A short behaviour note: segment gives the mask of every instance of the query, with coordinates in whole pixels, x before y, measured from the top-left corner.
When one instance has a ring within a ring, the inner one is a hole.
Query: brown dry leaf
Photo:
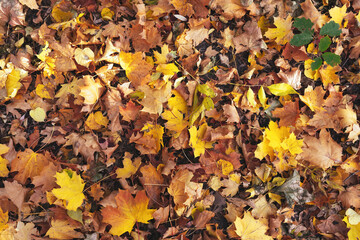
[[[313,24],[314,22],[315,27],[315,31],[316,30],[320,28],[328,21],[328,17],[324,14],[323,16],[314,5],[312,0],[304,0],[306,1],[300,4],[302,9],[304,13],[302,16],[307,19],[310,19]]]
[[[289,101],[284,104],[283,108],[279,108],[275,109],[272,113],[274,117],[279,118],[280,118],[279,125],[280,127],[285,126],[291,126],[289,125],[295,126],[296,122],[299,117],[300,112],[299,107],[298,100],[297,98],[295,102]]]
[[[348,187],[345,191],[340,193],[338,197],[342,204],[345,208],[355,207],[356,208],[360,208],[360,185],[353,185],[355,186]]]
[[[305,136],[304,138],[302,150],[304,151],[300,154],[300,158],[314,165],[322,168],[325,170],[331,167],[335,164],[338,164],[342,162],[342,147],[336,142],[332,139],[329,132],[324,129],[320,130],[320,135],[319,139],[315,137]]]
[[[216,1],[212,1],[209,7],[217,12],[219,12],[228,20],[232,20],[230,19],[235,18],[239,19],[245,15],[246,11],[245,7],[243,6],[242,6],[241,2],[240,2],[236,0],[214,0]]]
[[[166,208],[161,207],[154,212],[153,215],[153,216],[155,220],[155,227],[158,228],[160,224],[161,224],[167,221],[169,217],[169,211],[170,207],[169,206],[165,207]]]
[[[24,222],[18,222],[16,229],[17,231],[14,236],[15,238],[15,240],[32,240],[34,235],[35,236],[39,234],[37,228],[35,228],[35,224],[31,222],[25,224]]]
[[[330,216],[325,220],[321,221],[321,223],[317,225],[317,226],[322,233],[331,234],[338,234],[342,235],[343,239],[346,239],[347,233],[346,223],[342,221],[342,219],[338,214],[334,214]]]
[[[11,163],[11,170],[14,171],[18,171],[19,173],[15,176],[15,180],[16,180],[24,185],[27,179],[27,178],[31,178],[33,180],[34,177],[40,175],[41,171],[49,164],[49,159],[51,159],[50,155],[46,152],[43,154],[33,152],[31,149],[25,149],[25,151],[23,152],[18,152],[16,159],[14,159]]]
[[[267,218],[272,215],[275,214],[277,209],[276,208],[274,204],[268,203],[267,199],[266,201],[266,196],[262,195],[263,196],[259,196],[254,202],[254,206],[252,211],[251,212],[252,216],[256,217],[257,218]]]
[[[249,50],[256,52],[260,52],[261,49],[266,49],[267,47],[263,39],[261,31],[256,21],[254,19],[253,21],[249,21],[243,26],[244,32],[243,32],[239,35],[233,39],[234,44],[236,49],[236,53],[240,53]]]
[[[81,135],[77,133],[71,133],[70,135],[66,136],[67,142],[66,140],[65,146],[71,145],[73,146],[73,150],[75,155],[78,155],[79,153],[84,156],[87,161],[93,161],[94,159],[94,153],[97,152],[101,152],[101,149],[95,135],[89,134],[85,134]]]
[[[149,164],[140,168],[140,172],[141,172],[143,177],[139,178],[146,191],[150,199],[150,205],[154,204],[159,205],[161,205],[162,201],[160,196],[163,191],[165,186],[164,184],[164,180],[162,176],[153,165]]]
[[[163,103],[167,102],[171,96],[171,85],[173,85],[169,82],[163,86],[159,89],[155,89],[148,86],[149,85],[144,85],[137,88],[141,91],[144,92],[145,95],[141,102],[141,103],[144,107],[141,111],[147,112],[153,114],[161,114],[163,110]]]
[[[9,22],[10,26],[23,25],[25,24],[25,15],[23,12],[23,8],[21,4],[16,0],[11,1],[5,0],[1,0],[0,3],[0,22],[5,23]]]
[[[101,187],[100,183],[99,183],[92,185],[90,189],[89,194],[93,197],[95,201],[98,201],[103,197],[104,193],[104,192]]]
[[[205,210],[206,211],[198,212],[200,211],[195,212],[194,217],[194,219],[193,224],[194,224],[196,229],[201,229],[205,228],[206,224],[215,216],[215,213],[214,212]]]
[[[25,199],[25,196],[29,189],[23,187],[22,185],[15,181],[11,182],[8,181],[4,181],[3,184],[4,184],[4,188],[2,189],[0,189],[0,195],[8,198],[17,206],[20,211],[21,209]]]
[[[53,189],[56,186],[55,179],[56,181],[55,176],[56,172],[60,170],[60,167],[55,165],[54,163],[50,162],[48,165],[43,168],[39,175],[34,177],[32,183],[37,187],[41,186],[42,191],[49,191]]]

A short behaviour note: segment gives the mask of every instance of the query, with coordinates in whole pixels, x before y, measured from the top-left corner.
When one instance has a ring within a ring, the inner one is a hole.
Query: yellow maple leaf
[[[281,147],[285,150],[287,150],[292,154],[290,155],[294,155],[299,154],[303,152],[302,148],[303,144],[303,140],[302,139],[298,140],[297,141],[296,137],[294,133],[291,133],[289,137],[283,140],[281,144],[280,143]]]
[[[149,198],[146,195],[145,191],[139,191],[134,198],[128,190],[119,190],[119,192],[115,197],[117,208],[109,206],[106,207],[102,210],[103,222],[107,223],[112,225],[112,226],[109,232],[113,235],[119,236],[126,232],[131,232],[133,227],[136,222],[146,223],[153,218],[152,214],[157,210],[155,209],[148,209]]]
[[[268,128],[264,131],[263,140],[258,146],[255,152],[255,157],[261,159],[268,155],[275,166],[277,170],[281,172],[289,169],[293,166],[297,165],[295,158],[296,155],[302,152],[303,140],[298,140],[294,134],[290,132],[290,128],[283,126],[279,128],[277,123],[271,121]]]
[[[137,171],[141,164],[141,158],[139,157],[135,158],[134,161],[131,160],[132,154],[126,152],[123,161],[123,168],[119,168],[116,170],[117,178],[128,178],[137,172]]]
[[[74,230],[74,228],[73,224],[71,224],[66,220],[51,220],[51,226],[47,232],[46,235],[47,236],[51,237],[49,238],[60,239],[68,239],[83,238],[83,234]]]
[[[154,139],[155,139],[156,145],[156,151],[158,152],[163,144],[163,140],[164,128],[160,125],[155,125],[148,123],[144,125],[144,126],[141,130],[143,133],[144,131],[144,137],[146,137],[148,136]]]
[[[329,65],[325,64],[319,69],[320,77],[321,79],[325,88],[330,84],[332,83],[335,84],[339,84],[340,82],[339,76],[335,73],[342,70],[340,66],[338,65],[337,65],[334,67],[333,67]]]
[[[221,159],[217,161],[217,165],[220,169],[222,172],[222,174],[227,176],[228,175],[234,170],[233,164],[231,162]]]
[[[169,54],[169,49],[167,44],[163,44],[165,45],[162,45],[161,49],[161,53],[157,52],[159,51],[154,51],[154,55],[156,59],[156,62],[154,63],[161,64],[166,64],[167,62],[167,54]]]
[[[7,222],[8,224],[8,212],[3,212],[3,211],[0,207],[0,232],[1,232],[8,227]]]
[[[163,78],[166,81],[170,78],[176,73],[180,71],[179,70],[177,66],[173,63],[170,63],[166,64],[161,64],[156,67],[156,71],[162,73],[164,75]]]
[[[260,239],[265,240],[272,240],[273,238],[265,234],[268,228],[268,227],[259,220],[257,220],[252,216],[250,212],[245,211],[244,214],[243,218],[236,217],[234,224],[236,228],[235,233],[239,236],[240,236],[242,240],[256,240]]]
[[[190,136],[189,145],[193,148],[194,152],[194,156],[197,157],[205,153],[205,149],[208,148],[212,148],[212,146],[213,142],[207,142],[202,139],[203,138],[205,133],[208,126],[206,123],[204,123],[198,129],[194,126],[192,126],[189,130]]]
[[[289,14],[288,16],[285,20],[279,17],[275,17],[274,20],[274,24],[277,28],[270,28],[266,31],[265,36],[270,39],[274,39],[277,44],[283,45],[290,41],[292,39],[293,35],[291,28],[292,26],[292,18]]]
[[[85,184],[82,179],[80,175],[73,171],[69,169],[64,169],[61,173],[57,172],[55,176],[56,178],[56,182],[61,188],[53,189],[52,192],[58,199],[64,200],[65,206],[67,210],[71,210],[76,211],[78,207],[80,207],[83,202],[85,198],[83,191]]]
[[[180,94],[177,90],[172,90],[172,94],[175,95],[170,98],[167,103],[169,108],[172,110],[176,109],[183,113],[187,113],[188,109],[187,104],[185,100]]]
[[[342,22],[346,14],[347,8],[346,4],[344,4],[341,8],[337,6],[329,10],[329,13],[331,17],[331,21],[332,20],[337,23],[341,26],[342,26]]]
[[[174,137],[177,138],[181,133],[188,125],[188,121],[184,119],[183,113],[182,113],[177,109],[173,109],[175,110],[165,110],[161,115],[161,117],[168,121],[165,123],[165,127],[169,130],[173,132],[174,132]]]
[[[106,127],[109,121],[107,117],[103,115],[101,111],[96,111],[98,112],[92,113],[90,114],[87,119],[85,123],[87,127],[88,127],[93,130],[97,130],[101,129],[102,126]]]

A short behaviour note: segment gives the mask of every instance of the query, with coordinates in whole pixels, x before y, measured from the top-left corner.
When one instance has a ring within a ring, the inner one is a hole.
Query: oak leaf
[[[56,181],[60,188],[53,189],[52,192],[58,199],[64,200],[64,204],[67,210],[71,210],[76,211],[78,207],[80,207],[83,202],[85,198],[83,191],[85,184],[82,179],[80,175],[73,171],[68,169],[66,169],[61,172],[57,172],[55,176],[56,177]]]
[[[45,166],[47,166],[49,163],[50,156],[46,152],[45,155],[38,153],[33,152],[31,149],[25,149],[24,153],[19,151],[16,157],[11,163],[11,170],[14,171],[18,171],[19,173],[15,176],[15,180],[16,180],[24,185],[28,177],[32,179],[36,176],[38,176]]]
[[[134,198],[128,190],[119,190],[119,192],[115,197],[117,208],[109,206],[106,207],[102,210],[103,222],[107,223],[112,225],[112,226],[109,232],[113,235],[119,236],[126,232],[131,232],[133,227],[136,222],[146,223],[154,217],[152,215],[155,211],[155,209],[148,209],[149,198],[146,195],[145,191],[139,191]]]
[[[256,240],[261,239],[268,240],[272,240],[273,238],[265,234],[268,229],[268,227],[259,220],[257,220],[252,216],[250,212],[245,211],[244,214],[243,218],[236,217],[234,224],[236,228],[235,233],[239,236],[240,236],[242,240]]]
[[[308,136],[304,137],[304,145],[302,149],[303,153],[299,156],[303,159],[314,165],[322,168],[325,170],[331,167],[335,164],[341,163],[342,151],[342,147],[331,138],[330,133],[323,129],[320,132],[320,138],[312,137]]]

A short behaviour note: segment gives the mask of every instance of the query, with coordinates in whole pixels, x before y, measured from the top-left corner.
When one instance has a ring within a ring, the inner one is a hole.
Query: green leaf
[[[285,96],[291,94],[298,94],[293,88],[291,85],[284,83],[277,83],[279,84],[275,84],[268,86],[268,88],[272,94],[276,95],[277,96]]]
[[[320,29],[320,35],[325,36],[323,35],[327,35],[331,37],[340,36],[341,32],[342,32],[339,24],[334,22],[335,21],[331,21],[327,23]]]
[[[321,58],[319,57],[318,57],[313,60],[315,61],[311,63],[311,69],[314,71],[320,68],[323,62]]]
[[[202,93],[206,95],[207,96],[212,98],[216,96],[215,92],[206,84],[201,84],[197,85],[197,90]]]
[[[295,18],[293,26],[294,27],[301,31],[302,32],[306,30],[310,30],[314,24],[312,23],[310,19],[302,18]]]
[[[326,36],[320,40],[319,46],[319,50],[323,52],[326,51],[329,47],[331,43],[331,39],[327,36]]]
[[[339,55],[329,52],[327,52],[322,55],[323,58],[326,62],[327,63],[333,67],[336,66],[336,65],[341,63],[341,59]]]
[[[299,47],[307,44],[311,42],[313,38],[313,34],[312,36],[313,30],[307,30],[299,34],[295,34],[291,40],[290,43],[291,45]]]
[[[81,223],[83,223],[82,215],[82,211],[79,209],[78,209],[75,211],[71,210],[67,210],[67,213],[69,217]]]

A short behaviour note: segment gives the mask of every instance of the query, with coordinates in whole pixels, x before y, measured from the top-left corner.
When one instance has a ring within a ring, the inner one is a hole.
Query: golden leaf
[[[83,191],[85,185],[80,175],[73,171],[68,169],[64,169],[61,173],[57,172],[55,176],[56,177],[56,181],[60,188],[54,189],[53,188],[52,193],[59,199],[64,200],[66,209],[76,211],[78,207],[80,207],[83,202],[85,198]]]

